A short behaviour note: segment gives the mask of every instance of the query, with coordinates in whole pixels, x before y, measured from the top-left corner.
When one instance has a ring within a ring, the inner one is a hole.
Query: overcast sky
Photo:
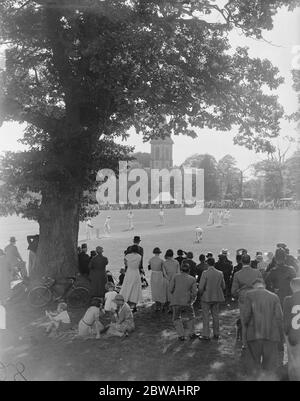
[[[281,9],[274,19],[274,27],[272,31],[266,31],[263,36],[267,41],[272,42],[274,46],[264,41],[259,41],[243,37],[237,30],[230,34],[230,38],[232,46],[248,46],[250,55],[254,57],[267,58],[275,65],[279,68],[281,76],[285,77],[285,83],[281,85],[276,92],[279,96],[279,100],[288,114],[295,112],[298,106],[297,97],[292,88],[292,79],[291,72],[294,55],[293,48],[300,45],[300,29],[299,25],[300,15],[300,9],[297,9],[293,12],[287,12],[286,9]],[[207,129],[199,130],[198,138],[194,139],[184,136],[175,136],[174,141],[173,158],[174,164],[179,165],[189,156],[195,153],[209,153],[215,156],[218,161],[221,158],[226,154],[230,154],[237,159],[238,165],[242,169],[262,158],[262,156],[237,145],[234,145],[232,139],[235,132],[219,132]],[[18,139],[22,136],[22,126],[14,123],[6,123],[0,129],[0,151],[23,149],[22,145],[18,143]],[[135,146],[136,151],[150,152],[150,143],[143,143],[141,137],[132,132],[126,144]],[[282,124],[282,137],[274,141],[284,147],[285,145],[281,138],[288,135],[297,138],[296,124],[285,121]]]

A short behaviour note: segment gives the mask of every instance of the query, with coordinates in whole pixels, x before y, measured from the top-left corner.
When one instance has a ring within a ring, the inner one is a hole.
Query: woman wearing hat
[[[140,269],[142,256],[139,253],[139,249],[137,245],[133,245],[131,248],[130,253],[127,253],[124,259],[125,265],[127,269],[126,272],[122,287],[121,288],[120,293],[124,298],[126,302],[130,303],[133,307],[133,311],[136,311],[136,305],[143,300],[142,291]]]
[[[131,310],[129,306],[125,301],[124,297],[120,294],[115,296],[113,301],[116,305],[116,309],[109,327],[107,334],[108,335],[116,336],[120,337],[127,336],[129,332],[133,331],[135,328],[133,315]]]
[[[163,261],[160,257],[161,251],[157,246],[153,251],[154,256],[149,260],[148,270],[151,270],[151,286],[152,300],[155,302],[156,306],[155,310],[157,311],[161,310],[161,304],[165,304],[167,300],[167,283],[164,277],[163,272]]]
[[[180,266],[178,261],[173,258],[173,250],[169,249],[166,252],[165,256],[165,260],[163,263],[163,274],[167,281],[167,288],[168,286],[167,293],[167,303],[169,304],[172,300],[172,295],[169,288],[170,283],[173,277],[178,273],[180,273]],[[171,313],[171,310],[169,310],[169,313]]]

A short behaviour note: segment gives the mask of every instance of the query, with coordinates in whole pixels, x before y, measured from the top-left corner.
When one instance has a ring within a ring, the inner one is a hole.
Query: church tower
[[[173,154],[172,156],[174,142],[169,136],[164,139],[155,139],[150,141],[151,147],[151,152],[150,167],[157,169],[164,169],[164,168],[168,169],[173,167]]]

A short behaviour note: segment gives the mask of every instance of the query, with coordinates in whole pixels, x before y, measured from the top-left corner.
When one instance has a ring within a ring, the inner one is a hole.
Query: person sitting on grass
[[[107,291],[105,294],[105,303],[104,308],[105,312],[111,312],[115,310],[116,308],[116,304],[113,302],[117,293],[115,290],[115,286],[113,283],[109,282],[105,285]]]
[[[122,337],[126,336],[135,329],[133,314],[129,305],[125,301],[123,295],[117,294],[113,301],[116,305],[116,309],[114,314],[113,314],[111,323],[107,332],[107,336],[113,336]]]
[[[85,313],[83,317],[79,322],[78,329],[78,337],[89,338],[94,338],[96,334],[96,339],[100,339],[100,334],[105,328],[103,324],[99,321],[100,316],[104,316],[103,305],[100,298],[93,297],[91,301],[89,307]]]
[[[47,325],[46,329],[46,333],[50,335],[54,335],[58,334],[59,331],[65,331],[71,328],[71,322],[70,317],[67,310],[67,304],[64,302],[60,302],[57,307],[57,311],[55,312],[50,312],[46,311],[46,315],[50,320],[50,321]]]

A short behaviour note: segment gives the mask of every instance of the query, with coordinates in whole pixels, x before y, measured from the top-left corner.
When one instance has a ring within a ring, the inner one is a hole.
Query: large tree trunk
[[[79,226],[79,209],[80,205],[78,191],[72,194],[59,196],[53,196],[49,197],[44,195],[41,206],[41,215],[39,220],[40,230],[40,237],[37,255],[36,266],[34,276],[39,277],[45,276],[60,277],[72,276],[77,271],[78,265],[77,247]]]

